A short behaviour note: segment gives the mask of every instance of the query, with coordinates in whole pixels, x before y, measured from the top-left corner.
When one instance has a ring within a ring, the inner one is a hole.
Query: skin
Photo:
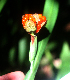
[[[0,80],[24,80],[25,75],[24,74],[24,73],[20,71],[16,71],[14,72],[13,72],[0,76]]]

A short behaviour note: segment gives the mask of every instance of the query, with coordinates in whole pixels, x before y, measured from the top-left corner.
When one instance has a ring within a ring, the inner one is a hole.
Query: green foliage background
[[[0,72],[1,73],[0,75],[2,75],[12,71],[20,70],[24,72],[25,74],[29,69],[30,64],[29,62],[29,58],[30,40],[30,36],[23,28],[21,22],[22,24],[22,15],[26,13],[43,13],[44,17],[45,15],[47,19],[46,29],[49,34],[46,34],[44,30],[41,30],[40,33],[36,34],[38,35],[38,39],[41,39],[38,42],[38,53],[41,54],[40,58],[40,60],[44,52],[48,42],[48,48],[45,50],[47,50],[45,55],[48,56],[49,60],[51,60],[51,59],[54,54],[55,58],[54,59],[60,58],[62,60],[62,64],[59,70],[54,71],[56,79],[57,80],[58,80],[62,77],[66,75],[66,74],[70,72],[70,67],[67,65],[69,65],[70,57],[70,47],[69,49],[70,41],[70,28],[67,26],[70,22],[70,14],[69,10],[70,8],[70,4],[69,0],[62,1],[58,0],[38,0],[40,1],[36,0],[35,2],[30,1],[18,0],[0,0],[0,35],[1,33],[0,40]],[[55,48],[55,43],[57,43],[56,46]],[[47,52],[48,50],[49,52],[48,54]],[[41,37],[44,36],[44,38]],[[50,43],[52,42],[53,44]],[[59,9],[59,13],[58,11]],[[53,28],[54,26],[54,30]],[[51,55],[49,56],[47,55]]]

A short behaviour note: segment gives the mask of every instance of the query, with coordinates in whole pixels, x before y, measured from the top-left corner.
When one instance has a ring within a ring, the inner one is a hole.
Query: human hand
[[[0,80],[24,80],[25,75],[24,74],[24,73],[20,71],[16,71],[14,72],[13,72],[0,76]]]

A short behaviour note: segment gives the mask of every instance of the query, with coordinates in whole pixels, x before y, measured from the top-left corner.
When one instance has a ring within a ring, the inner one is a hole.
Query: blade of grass
[[[4,6],[7,1],[8,0],[0,0],[0,12],[1,12]]]
[[[67,42],[64,42],[61,53],[60,57],[62,61],[61,69],[59,71],[57,75],[56,80],[59,80],[64,76],[70,72],[70,53],[69,46]]]
[[[57,2],[54,0],[46,0],[45,3],[43,13],[44,16],[46,16],[47,20],[46,28],[48,29],[50,33],[51,33],[55,24],[58,14],[59,6],[58,2]]]

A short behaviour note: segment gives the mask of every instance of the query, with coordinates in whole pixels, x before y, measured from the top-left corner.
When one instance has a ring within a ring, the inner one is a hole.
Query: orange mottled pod
[[[34,32],[34,34],[39,32],[42,27],[43,27],[46,22],[47,21],[45,16],[42,16],[42,14],[38,14],[37,13],[33,14],[26,14],[22,16],[22,24],[24,28],[28,33],[29,31],[30,36],[32,32],[32,35]]]

